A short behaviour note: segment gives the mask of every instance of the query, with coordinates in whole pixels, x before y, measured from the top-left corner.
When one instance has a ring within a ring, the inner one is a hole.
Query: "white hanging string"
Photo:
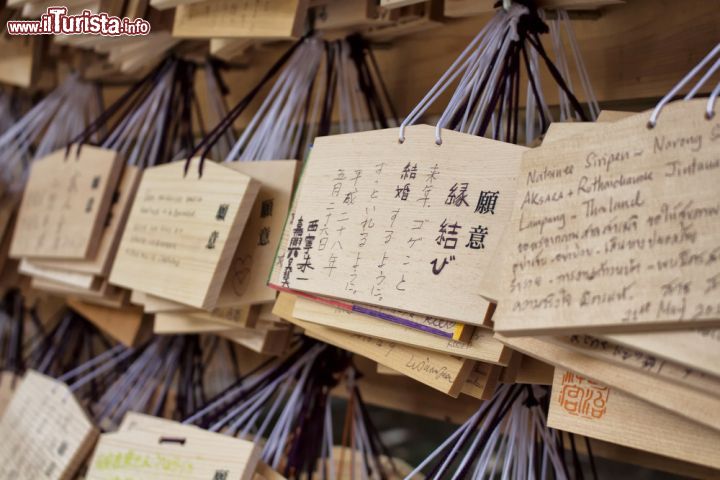
[[[719,57],[713,65],[701,78],[692,89],[688,92],[684,98],[685,101],[689,100],[695,97],[697,93],[717,71],[720,67],[720,59]]]
[[[520,4],[508,2],[482,29],[401,123],[398,136],[400,144],[405,142],[405,128],[415,123],[451,84],[458,82],[449,101],[435,126],[435,141],[439,146],[442,142],[442,130],[451,120],[459,119],[455,130],[476,135],[488,127],[482,123],[490,121],[489,132],[482,133],[491,138],[505,138],[515,130],[507,131],[508,107],[514,104],[513,80],[499,78],[505,66],[503,62],[513,42],[518,40],[517,25],[521,16],[528,13],[528,9]],[[557,18],[550,23],[550,36],[557,57],[556,66],[567,85],[569,90],[573,90],[569,57],[565,52],[562,36],[563,26],[566,33],[579,80],[586,95],[591,118],[595,118],[599,112],[599,107],[586,70],[568,14],[562,10],[557,12]],[[549,124],[552,120],[551,112],[546,102],[539,76],[538,52],[531,48],[527,54],[526,68],[529,79],[526,92],[525,142],[529,144],[536,136],[536,124]],[[579,115],[571,104],[569,94],[563,89],[559,89],[561,119],[571,119]],[[496,91],[504,87],[503,97],[495,100]],[[496,112],[488,111],[490,107],[497,108]],[[499,59],[490,67],[494,58]],[[540,11],[541,18],[545,18],[544,13]]]
[[[420,116],[424,113],[456,78],[461,72],[465,70],[472,57],[467,58],[471,53],[475,51],[477,45],[484,37],[488,29],[499,21],[498,19],[501,14],[499,11],[483,28],[457,58],[436,83],[403,121],[400,126],[399,131],[399,142],[403,143],[405,140],[404,132],[406,127],[415,123]]]
[[[308,95],[311,91],[322,59],[324,50],[322,42],[316,38],[310,38],[304,42],[292,56],[248,125],[233,146],[225,161],[267,160],[293,158],[302,137],[304,115],[307,108]]]
[[[706,119],[711,119],[715,116],[714,106],[717,99],[720,94],[720,84],[719,82],[711,93],[709,97],[706,109]]]
[[[647,126],[649,128],[653,128],[657,125],[657,120],[664,106],[672,100],[684,86],[702,70],[708,62],[709,62],[720,53],[720,43],[718,43],[708,54],[665,95],[658,103],[651,113]]]
[[[589,108],[591,117],[593,121],[597,118],[600,112],[600,108],[593,88],[582,56],[580,52],[579,45],[568,12],[564,10],[557,10],[563,21],[575,62],[576,68],[580,78]]]
[[[0,166],[2,166],[2,179],[13,191],[22,189],[28,171],[27,167],[32,160],[46,155],[64,146],[76,135],[85,129],[90,117],[99,110],[98,97],[93,86],[81,81],[77,75],[70,75],[61,85],[43,99],[0,137]],[[33,144],[37,144],[35,151],[31,152]]]
[[[302,144],[309,148],[317,132],[324,97],[332,92],[325,92],[328,69],[333,67],[335,103],[337,107],[338,123],[341,134],[372,127],[370,113],[359,84],[359,72],[352,58],[350,45],[345,41],[334,42],[326,45],[333,60],[331,66],[322,61],[325,57],[325,44],[318,38],[309,38],[299,47],[279,74],[268,94],[231,149],[224,161],[243,161],[294,158],[298,153]],[[306,152],[299,152],[303,157]]]
[[[569,89],[573,89],[571,76],[569,74],[569,70],[567,60],[564,54],[564,49],[560,35],[559,20],[559,16],[551,21],[547,21],[545,13],[542,9],[539,13],[540,17],[548,24],[550,31],[550,36],[555,54],[555,64],[561,76],[564,78]],[[560,113],[560,121],[566,121],[573,117],[573,112],[566,92],[558,85],[558,93]]]

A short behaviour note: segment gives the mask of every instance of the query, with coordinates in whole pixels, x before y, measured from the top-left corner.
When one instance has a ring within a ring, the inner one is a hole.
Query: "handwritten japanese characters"
[[[662,120],[654,129],[647,128],[647,112],[613,123],[590,125],[585,133],[565,138],[525,153],[508,241],[511,261],[503,271],[503,290],[494,319],[497,330],[507,334],[618,329],[639,329],[657,325],[695,327],[720,324],[720,305],[715,294],[720,290],[720,235],[716,226],[720,212],[720,197],[717,187],[720,176],[720,122],[705,119],[703,101],[674,102],[663,110]]]
[[[141,177],[141,170],[134,166],[126,165],[123,169],[117,188],[113,195],[109,212],[104,222],[96,254],[92,258],[85,260],[51,259],[42,259],[35,262],[38,266],[91,274],[105,276],[109,274],[125,223]]]
[[[229,269],[218,300],[218,306],[237,306],[271,302],[275,299],[276,292],[267,286],[267,278],[275,260],[275,255],[282,233],[283,226],[287,216],[298,164],[296,160],[273,160],[271,161],[235,162],[224,165],[234,170],[248,175],[260,184],[260,189]]]
[[[198,308],[211,309],[215,307],[224,281],[259,189],[259,184],[248,176],[222,165],[209,161],[205,163],[202,178],[197,175],[194,160],[188,175],[183,175],[184,161],[153,167],[145,171],[126,225],[110,277],[111,283],[138,290]]]
[[[481,324],[489,303],[473,288],[497,248],[514,202],[514,187],[520,159],[526,148],[444,130],[442,146],[434,144],[434,128],[421,125],[408,128],[404,144],[398,143],[396,129],[317,138],[303,175],[293,212],[286,226],[285,242],[281,247],[274,277],[276,286],[474,324]]]
[[[40,478],[54,480],[63,480],[75,478],[75,474],[94,445],[98,433],[67,386],[62,383],[33,371],[29,371],[17,388],[4,414],[0,419],[0,435],[3,440],[3,447],[0,451],[0,478],[35,480]]]
[[[46,157],[33,162],[18,214],[14,234],[10,248],[10,256],[14,258],[25,257],[60,258],[81,260],[93,258],[97,250],[102,230],[121,171],[122,163],[116,152],[92,146],[83,146],[78,154],[73,149],[66,158],[65,149],[56,151]]]

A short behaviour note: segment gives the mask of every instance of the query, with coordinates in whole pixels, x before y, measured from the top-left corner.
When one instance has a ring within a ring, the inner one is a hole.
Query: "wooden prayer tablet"
[[[38,82],[42,66],[42,47],[43,43],[40,38],[34,36],[23,36],[7,35],[0,39],[0,47],[5,53],[0,60],[0,82],[7,84],[24,88],[30,88]],[[34,18],[30,17],[23,16],[26,18]]]
[[[267,286],[268,275],[272,269],[288,211],[294,182],[297,174],[298,161],[293,160],[260,161],[224,163],[223,165],[249,176],[260,183],[260,189],[228,271],[217,303],[217,307],[238,307],[261,303],[274,302],[277,291]],[[149,294],[145,304],[147,312],[166,312],[187,310],[188,306]]]
[[[486,270],[510,218],[521,155],[527,148],[443,129],[442,145],[435,144],[435,127],[420,125],[407,128],[404,143],[398,142],[398,128],[317,138],[306,164],[286,230],[273,277],[279,287],[479,325],[483,323],[490,304],[475,287],[482,275],[496,275]]]
[[[566,369],[604,384],[613,387],[679,415],[687,419],[720,431],[720,417],[712,413],[720,410],[720,397],[697,389],[685,387],[673,382],[585,355],[541,339],[529,337],[506,337],[498,335],[499,339],[514,349],[552,364],[559,368]]]
[[[145,312],[149,313],[185,311],[189,309],[189,306],[153,295],[137,290],[133,290],[131,298],[133,302],[143,305]]]
[[[102,231],[123,164],[116,151],[83,145],[78,156],[74,148],[66,158],[64,148],[41,159],[33,161],[21,203],[9,255],[14,258],[25,256],[51,258],[90,259],[96,254]]]
[[[127,305],[119,308],[115,308],[92,304],[70,297],[67,301],[68,306],[115,340],[127,346],[134,346],[146,339],[148,333],[151,329],[148,324],[150,320],[145,321],[142,309],[136,306]]]
[[[677,362],[687,367],[716,376],[720,376],[720,329],[713,329],[709,328],[668,332],[656,332],[613,334],[604,335],[603,338],[627,347],[642,351],[641,355],[651,354],[671,362]],[[575,125],[588,125],[564,123],[565,124],[552,124],[545,138],[545,144],[567,136],[568,132],[577,133]],[[614,121],[634,115],[630,112],[604,111],[599,114],[598,121]],[[707,387],[707,383],[703,383],[703,387]]]
[[[197,158],[192,160],[187,176],[183,174],[185,161],[175,162],[146,169],[134,201],[110,276],[111,283],[152,294],[198,308],[212,309],[217,301],[221,288],[259,188],[259,184],[246,175],[211,161],[206,161],[202,178],[198,174]]]
[[[715,293],[720,292],[720,231],[717,227],[720,214],[720,159],[720,123],[705,119],[705,100],[675,102],[665,107],[655,128],[647,128],[648,111],[615,122],[588,126],[588,131],[544,145],[525,153],[508,240],[511,254],[501,276],[502,293],[494,318],[496,330],[508,335],[656,329],[660,327],[681,329],[720,325],[720,304]]]
[[[253,478],[256,480],[260,479],[261,480],[288,480],[283,476],[264,462],[260,461],[257,466],[256,471],[256,476]]]
[[[4,414],[0,419],[0,478],[7,479],[28,480],[47,479],[68,480],[73,478],[94,445],[98,432],[86,415],[67,385],[33,371],[28,371],[16,390]]]
[[[9,371],[2,371],[0,374],[0,418],[1,418],[14,393],[16,387],[20,384],[21,378]]]
[[[91,274],[81,273],[42,266],[25,258],[21,258],[19,265],[19,272],[25,275],[36,277],[42,279],[65,284],[76,288],[89,289],[97,289],[102,280]]]
[[[129,296],[129,292],[127,290],[111,285],[106,280],[96,289],[84,289],[58,282],[32,277],[31,282],[32,288],[56,294],[71,296],[96,303],[114,307],[119,307],[125,304]]]
[[[317,31],[333,31],[338,34],[337,30],[348,29],[358,30],[364,27],[378,23],[390,23],[390,15],[386,14],[381,18],[377,3],[369,0],[348,0],[344,1],[330,0],[321,0],[315,2],[315,6],[319,7],[320,15],[316,15],[314,26]]]
[[[512,378],[512,382],[505,382],[502,376],[500,380],[504,383],[515,383],[539,385],[551,385],[554,372],[554,366],[530,356],[522,355],[518,352],[514,352],[514,357],[521,356],[519,367]]]
[[[296,319],[292,314],[295,298],[287,294],[278,298],[273,313],[303,329],[306,335],[368,358],[453,397],[458,396],[473,367],[474,361],[442,353],[410,346],[369,336],[351,333]]]
[[[223,307],[217,308],[210,312],[199,310],[195,310],[187,313],[192,317],[201,320],[214,321],[225,324],[231,327],[237,327],[252,328],[257,327],[261,305],[257,304],[255,305],[249,305],[241,307]]]
[[[583,334],[564,337],[547,337],[550,341],[564,347],[594,358],[622,366],[675,383],[686,388],[693,388],[708,394],[720,397],[720,377],[689,368],[671,360],[665,360],[660,357],[614,343],[606,339]]]
[[[488,400],[492,398],[495,392],[502,369],[502,368],[495,365],[491,365],[480,362],[475,362],[474,366],[461,390],[463,394],[482,400]]]
[[[426,333],[422,331],[327,305],[298,297],[295,301],[293,313],[296,318],[357,334],[362,334],[454,355],[475,360],[502,365],[506,365],[509,360],[511,351],[500,342],[494,339],[490,330],[481,328],[476,328],[469,343],[459,342]],[[280,295],[291,295],[285,292]]]
[[[665,332],[630,333],[626,334],[609,334],[602,337],[616,343],[680,363],[688,367],[720,377],[720,328],[709,329],[701,329]]]
[[[685,461],[713,468],[720,469],[720,456],[717,448],[720,443],[720,432],[698,424],[631,396],[617,389],[592,381],[558,367],[555,372],[547,425],[554,428]]]
[[[380,0],[380,6],[384,8],[393,9],[411,5],[421,3],[426,0]]]
[[[451,400],[443,393],[404,375],[386,375],[377,373],[377,363],[367,358],[357,355],[354,361],[361,375],[358,380],[358,385],[366,403],[439,420],[445,422],[456,424],[461,424],[474,414],[481,405],[481,401],[467,395],[461,395],[455,399]],[[337,397],[348,398],[347,385],[344,381],[332,390],[332,394]]]
[[[179,312],[159,312],[154,315],[153,329],[154,333],[159,335],[168,334],[207,333],[217,333],[228,330],[234,329],[226,324],[197,319],[185,313]]]
[[[120,478],[131,478],[135,480],[162,480],[191,479],[204,480],[218,478],[240,480],[251,480],[261,452],[252,442],[202,430],[196,427],[177,424],[170,426],[163,424],[164,432],[148,431],[141,428],[135,428],[101,435],[86,476],[87,480],[114,480]]]
[[[253,306],[233,308],[233,312],[225,312],[224,316],[212,314],[200,311],[159,312],[155,314],[155,323],[154,332],[159,333],[192,333],[221,331],[238,329],[245,330],[252,330],[256,328],[262,328],[271,322],[258,322],[258,307]],[[242,323],[242,321],[252,317],[252,326]]]
[[[4,193],[0,195],[0,239],[4,239],[7,234],[12,231],[8,228],[12,225],[12,220],[15,214],[19,201],[19,196],[15,194]]]
[[[112,200],[110,210],[102,231],[97,252],[93,258],[86,260],[42,259],[33,259],[33,263],[40,267],[54,268],[82,273],[104,276],[109,274],[122,234],[141,176],[141,170],[135,166],[125,165]]]
[[[176,8],[172,33],[173,37],[190,38],[200,37],[247,38],[281,39],[302,36],[308,0],[253,0],[239,3],[233,0],[204,0],[185,5],[180,5]]]
[[[223,337],[252,351],[264,355],[280,355],[286,351],[292,337],[292,326],[288,324],[283,325],[277,324],[268,328],[256,329],[234,329],[218,332],[218,335]]]
[[[268,276],[273,267],[275,257],[288,213],[294,183],[298,172],[298,162],[294,160],[270,160],[226,163],[222,165],[249,176],[261,185],[223,285],[217,305],[221,307],[242,306],[275,301],[276,291],[267,286]]]

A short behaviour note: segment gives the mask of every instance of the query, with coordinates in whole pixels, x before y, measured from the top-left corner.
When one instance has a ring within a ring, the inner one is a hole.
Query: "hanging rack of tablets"
[[[720,10],[714,2],[633,0],[237,0],[70,1],[59,8],[29,0],[6,0],[0,11],[0,354],[0,479],[323,480],[663,477],[658,470],[693,479],[720,476],[720,303],[720,236],[718,232],[720,165]]]

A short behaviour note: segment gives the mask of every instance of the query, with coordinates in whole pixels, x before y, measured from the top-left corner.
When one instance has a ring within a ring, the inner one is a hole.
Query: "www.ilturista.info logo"
[[[64,34],[68,35],[83,34],[89,34],[106,36],[139,35],[146,35],[150,33],[151,27],[149,22],[140,18],[136,19],[122,18],[104,13],[94,13],[89,10],[84,10],[78,15],[68,15],[68,7],[48,7],[46,13],[41,15],[40,20],[16,20],[7,22],[7,32],[12,35],[49,35]]]

